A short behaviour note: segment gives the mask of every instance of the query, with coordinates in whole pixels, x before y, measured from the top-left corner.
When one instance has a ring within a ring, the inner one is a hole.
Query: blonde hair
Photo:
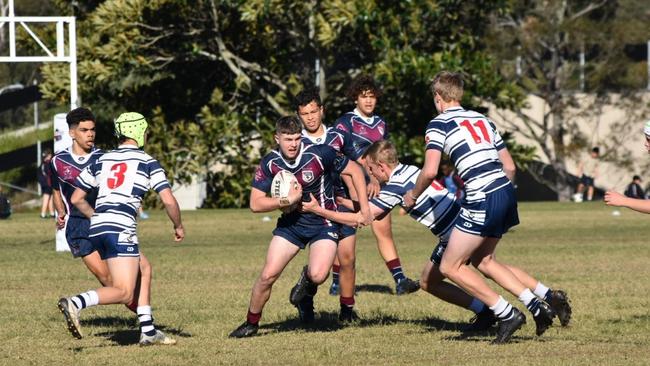
[[[393,166],[397,165],[399,162],[396,149],[393,143],[387,140],[381,140],[373,143],[364,154],[364,157],[376,163],[384,163],[388,165]]]
[[[434,78],[430,86],[430,89],[433,96],[437,93],[445,102],[456,101],[460,102],[463,96],[464,90],[464,82],[461,74],[447,71],[440,71]]]

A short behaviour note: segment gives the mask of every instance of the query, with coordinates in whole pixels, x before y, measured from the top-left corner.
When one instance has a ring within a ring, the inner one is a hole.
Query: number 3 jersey
[[[502,165],[497,152],[506,147],[494,124],[483,115],[474,111],[466,110],[461,107],[451,107],[428,123],[425,137],[426,143],[426,149],[434,149],[442,151],[450,157],[465,185],[467,202],[483,200],[486,195],[511,183],[502,169]]]
[[[150,189],[160,192],[165,189],[170,187],[164,171],[158,161],[133,145],[121,145],[115,150],[107,152],[94,163],[86,168],[77,178],[77,186],[87,192],[95,188],[98,190],[94,214],[91,220],[90,237],[106,233],[119,233],[129,230],[134,230],[136,226],[136,216],[144,195]]]

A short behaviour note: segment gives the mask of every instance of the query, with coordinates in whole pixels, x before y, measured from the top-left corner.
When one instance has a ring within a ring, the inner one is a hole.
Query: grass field
[[[298,322],[296,310],[288,304],[288,294],[306,258],[303,252],[292,262],[278,282],[264,312],[259,335],[249,339],[228,339],[228,334],[245,319],[251,285],[261,269],[275,219],[264,223],[261,216],[242,210],[214,210],[183,213],[188,237],[181,245],[172,243],[171,226],[162,212],[153,212],[152,218],[139,224],[141,246],[154,267],[153,306],[157,326],[178,339],[177,346],[140,348],[137,344],[139,332],[133,315],[122,306],[94,307],[82,313],[83,340],[73,339],[65,329],[63,319],[56,307],[57,299],[96,287],[96,282],[80,262],[54,250],[52,222],[39,219],[36,213],[15,215],[0,224],[3,236],[0,242],[0,290],[0,364],[101,365],[315,364],[558,365],[647,365],[650,361],[650,252],[646,239],[650,233],[650,216],[623,210],[621,216],[612,216],[612,210],[601,203],[520,203],[521,225],[505,237],[498,249],[500,260],[523,267],[550,286],[565,289],[572,299],[574,315],[570,328],[551,327],[542,337],[534,337],[534,322],[527,312],[528,324],[516,334],[511,345],[491,346],[492,334],[465,336],[457,329],[471,319],[472,313],[446,304],[424,292],[399,297],[392,294],[394,285],[379,255],[369,228],[362,230],[358,244],[357,310],[362,319],[356,326],[341,327],[337,324],[338,298],[329,296],[324,287],[316,297],[317,322],[307,329]],[[406,274],[416,278],[434,246],[433,236],[421,225],[394,214],[394,232]],[[507,295],[522,310],[520,302]]]

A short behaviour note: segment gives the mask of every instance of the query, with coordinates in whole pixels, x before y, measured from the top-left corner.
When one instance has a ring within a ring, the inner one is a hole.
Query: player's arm
[[[182,224],[180,208],[177,201],[170,188],[165,188],[158,193],[161,200],[165,208],[167,214],[171,221],[172,221],[175,233],[174,236],[175,236],[174,240],[178,242],[182,241],[185,235],[183,226]]]
[[[302,186],[299,184],[292,184],[288,196],[284,197],[275,198],[267,196],[267,193],[254,187],[251,190],[249,199],[251,211],[256,213],[269,212],[281,208],[288,207],[298,202],[302,196]]]
[[[65,218],[67,214],[66,211],[65,206],[63,202],[61,194],[59,189],[53,187],[53,191],[52,195],[53,203],[55,209],[57,213],[56,225],[57,229],[62,229],[65,224]]]
[[[371,223],[373,219],[370,211],[368,198],[366,190],[365,176],[360,165],[349,160],[345,167],[341,172],[341,175],[346,175],[351,177],[354,188],[357,193],[357,197],[359,204],[361,213],[365,219],[364,221],[364,225],[367,225]]]
[[[502,164],[502,167],[506,175],[510,179],[513,183],[516,171],[516,166],[514,161],[511,155],[508,150],[504,147],[498,151],[498,155],[500,160]]]
[[[87,202],[85,198],[88,192],[80,188],[76,188],[71,197],[71,202],[83,215],[90,219],[94,213],[93,207]]]
[[[436,149],[427,149],[425,153],[425,160],[424,165],[416,181],[415,186],[404,195],[404,203],[405,207],[412,207],[415,203],[420,195],[426,188],[430,186],[438,172],[439,165],[442,154],[440,150]]]
[[[612,191],[607,191],[604,199],[606,204],[610,206],[615,206],[626,207],[639,212],[644,213],[650,213],[650,200],[638,199],[627,197],[616,192]]]
[[[312,194],[310,192],[310,201],[302,203],[302,208],[300,209],[304,212],[310,212],[332,221],[352,227],[365,226],[364,221],[364,216],[359,212],[342,212],[329,210],[321,206]],[[384,211],[370,202],[370,211],[373,219],[374,219],[384,214]],[[352,200],[343,198],[341,200],[345,201],[353,208]]]

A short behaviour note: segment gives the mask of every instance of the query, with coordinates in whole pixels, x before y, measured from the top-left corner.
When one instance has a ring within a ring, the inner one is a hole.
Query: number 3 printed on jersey
[[[118,163],[113,165],[110,169],[112,175],[107,179],[107,186],[111,189],[115,189],[119,187],[124,183],[125,177],[126,172],[128,167],[126,163]]]
[[[478,144],[482,142],[481,137],[477,133],[476,129],[474,127],[479,128],[483,137],[483,141],[491,143],[489,135],[487,129],[483,120],[478,120],[472,125],[469,120],[465,120],[459,125],[466,128],[472,137],[475,143]]]

